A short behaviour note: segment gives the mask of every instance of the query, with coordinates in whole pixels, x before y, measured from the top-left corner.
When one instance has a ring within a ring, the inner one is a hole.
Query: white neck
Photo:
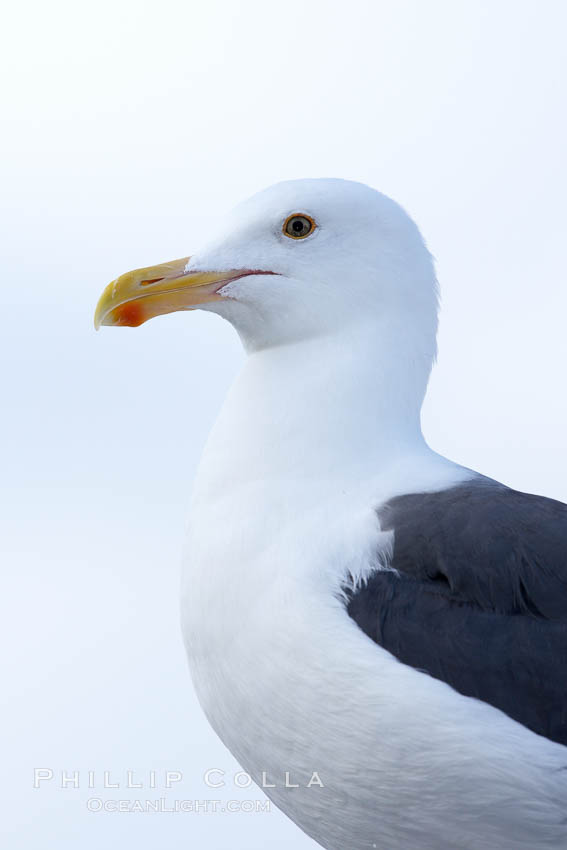
[[[427,451],[420,427],[420,410],[434,352],[434,336],[420,337],[411,331],[374,319],[332,334],[250,353],[230,392],[209,440],[203,461],[209,493],[242,483],[280,479],[301,481],[358,478],[372,475],[397,458]],[[404,336],[411,341],[411,347],[404,344]]]

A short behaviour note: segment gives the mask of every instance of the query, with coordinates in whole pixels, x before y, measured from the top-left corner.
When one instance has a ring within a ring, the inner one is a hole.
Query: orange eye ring
[[[282,232],[286,237],[297,240],[304,239],[313,233],[317,226],[315,221],[312,217],[305,213],[296,212],[288,216],[284,222],[282,228]]]

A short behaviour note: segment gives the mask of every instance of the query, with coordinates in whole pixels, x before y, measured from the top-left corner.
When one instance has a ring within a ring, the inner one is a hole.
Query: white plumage
[[[345,610],[344,587],[360,585],[375,569],[389,568],[394,532],[381,530],[376,508],[398,494],[439,491],[470,480],[473,473],[437,455],[425,444],[420,427],[420,410],[435,352],[437,297],[432,261],[414,224],[395,203],[362,185],[333,180],[301,180],[274,186],[238,208],[210,245],[189,259],[186,274],[243,269],[269,271],[274,275],[251,274],[224,284],[218,300],[200,305],[227,318],[239,332],[248,355],[208,441],[194,487],[185,559],[182,604],[183,629],[197,694],[211,724],[242,765],[276,802],[301,828],[328,850],[366,850],[372,848],[438,850],[532,850],[567,846],[567,748],[534,733],[488,703],[462,695],[448,685],[402,663],[367,637]],[[303,240],[287,239],[281,224],[292,213],[307,213],[316,223],[315,231]],[[286,771],[300,788],[285,788]],[[322,782],[308,786],[314,771]]]

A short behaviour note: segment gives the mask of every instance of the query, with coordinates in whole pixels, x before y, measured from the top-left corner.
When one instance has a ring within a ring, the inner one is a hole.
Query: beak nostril
[[[164,279],[165,278],[156,278],[154,279],[150,279],[142,280],[140,281],[140,285],[144,286],[158,282]]]

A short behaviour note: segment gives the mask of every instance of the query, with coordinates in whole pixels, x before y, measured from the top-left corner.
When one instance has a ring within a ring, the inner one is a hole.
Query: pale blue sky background
[[[258,189],[282,178],[335,175],[362,180],[397,198],[416,219],[437,259],[443,298],[440,353],[424,412],[425,433],[436,450],[521,489],[567,499],[565,367],[567,363],[566,208],[566,5],[559,0],[378,0],[263,2],[100,0],[96,3],[23,1],[3,13],[1,128],[2,324],[0,342],[4,376],[0,508],[3,556],[2,629],[7,662],[2,727],[8,738],[3,763],[5,847],[38,850],[48,844],[61,850],[200,848],[211,850],[307,850],[315,847],[278,813],[229,815],[88,813],[87,797],[262,798],[258,791],[210,793],[201,779],[205,768],[222,767],[230,776],[236,765],[209,729],[194,699],[181,644],[177,608],[179,559],[188,493],[203,441],[243,356],[233,330],[212,314],[179,314],[158,319],[137,330],[92,329],[92,311],[104,283],[124,270],[185,255],[200,246],[217,215]],[[165,791],[88,791],[85,772],[110,770],[123,781],[129,768],[147,776],[150,770],[183,770],[183,787]],[[82,771],[82,789],[32,788],[33,767]]]

